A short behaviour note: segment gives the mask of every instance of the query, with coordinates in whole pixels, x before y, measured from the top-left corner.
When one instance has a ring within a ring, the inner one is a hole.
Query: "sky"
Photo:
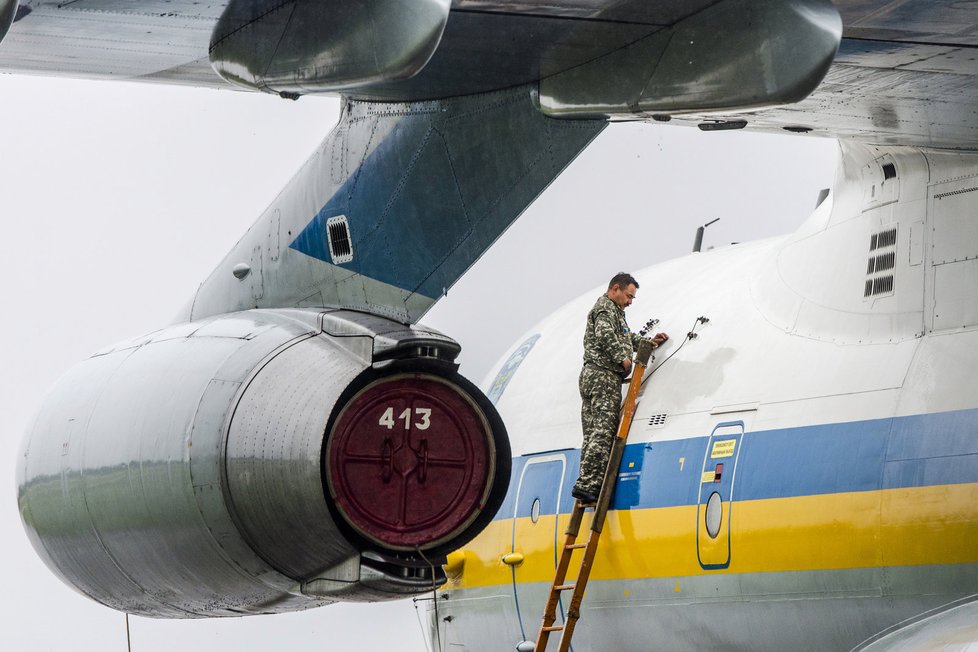
[[[14,470],[21,439],[30,417],[60,375],[104,345],[167,325],[197,286],[271,201],[336,122],[339,102],[326,98],[304,98],[296,103],[270,96],[226,91],[0,75],[0,271],[0,415],[0,521],[6,585],[0,596],[4,650],[126,650],[125,616],[82,597],[56,579],[32,551],[17,514]],[[697,225],[722,218],[706,231],[705,248],[787,234],[812,212],[820,188],[830,187],[839,149],[832,140],[735,132],[705,133],[689,128],[631,123],[611,125],[547,190],[422,320],[462,343],[461,372],[479,384],[493,363],[532,325],[569,300],[596,289],[618,270],[633,271],[689,253]],[[275,650],[302,645],[321,650],[427,650],[413,604],[409,601],[378,605],[335,605],[303,613],[218,620],[174,621],[131,618],[132,650]],[[642,288],[637,301],[654,301],[654,288]]]

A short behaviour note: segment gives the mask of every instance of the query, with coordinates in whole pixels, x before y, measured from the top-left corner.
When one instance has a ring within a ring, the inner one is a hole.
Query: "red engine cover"
[[[359,534],[379,545],[394,550],[429,549],[443,545],[463,531],[485,508],[495,470],[495,447],[487,417],[467,393],[446,379],[423,372],[381,378],[365,386],[342,408],[328,437],[325,458],[327,485],[341,515]]]

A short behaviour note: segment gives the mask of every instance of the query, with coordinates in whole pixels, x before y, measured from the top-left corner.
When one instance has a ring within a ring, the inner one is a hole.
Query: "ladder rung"
[[[609,484],[596,503],[585,504],[577,498],[565,531],[566,536],[554,577],[535,649],[546,646],[551,632],[562,631],[559,650],[568,650],[580,613],[581,602],[585,592],[610,501],[610,491],[617,480],[615,470],[621,459],[633,419],[637,397],[651,350],[651,344],[643,339],[640,347],[622,413],[617,434],[605,472],[605,480]],[[554,625],[556,608],[560,598],[560,591],[573,590],[564,625]],[[566,574],[573,557],[571,550],[585,549],[578,574],[573,584],[556,584],[566,581]],[[593,510],[589,535],[586,543],[576,543],[585,513],[589,510]]]

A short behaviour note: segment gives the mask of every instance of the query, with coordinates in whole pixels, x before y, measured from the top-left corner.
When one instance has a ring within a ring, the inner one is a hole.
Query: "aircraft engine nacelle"
[[[212,33],[209,54],[213,69],[227,81],[248,88],[290,96],[348,90],[413,77],[426,65],[440,43],[450,12],[450,0],[239,0],[229,0]]]
[[[174,326],[100,352],[68,373],[45,401],[26,439],[18,465],[19,508],[35,549],[56,574],[85,595],[120,611],[158,617],[211,617],[296,610],[340,600],[383,600],[424,592],[445,579],[438,565],[446,553],[473,538],[495,514],[509,485],[510,451],[504,427],[489,401],[455,370],[459,344],[438,333],[351,311],[255,310]]]
[[[16,17],[19,3],[19,0],[0,0],[0,42],[5,37]]]

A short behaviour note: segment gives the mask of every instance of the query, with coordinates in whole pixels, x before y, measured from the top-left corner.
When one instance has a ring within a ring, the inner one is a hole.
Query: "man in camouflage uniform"
[[[582,402],[583,444],[581,454],[580,474],[571,494],[586,503],[595,502],[600,491],[612,446],[618,429],[622,381],[631,369],[633,351],[637,348],[639,336],[631,332],[625,319],[624,309],[632,303],[639,285],[632,275],[622,272],[611,278],[607,292],[599,297],[588,316],[584,339],[584,365],[579,378],[579,386]],[[665,333],[658,333],[653,339],[653,346],[657,346],[669,339]]]

